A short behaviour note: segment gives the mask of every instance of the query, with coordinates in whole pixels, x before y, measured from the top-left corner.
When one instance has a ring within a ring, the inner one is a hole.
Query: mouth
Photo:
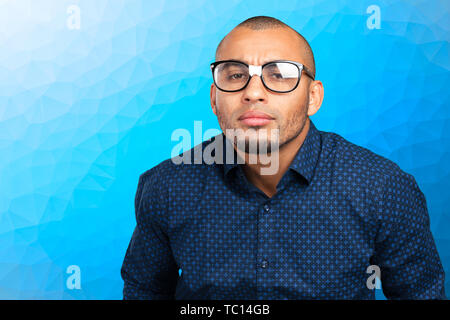
[[[247,111],[237,119],[248,126],[262,126],[267,124],[271,122],[270,121],[274,120],[274,118],[267,114],[259,111]]]

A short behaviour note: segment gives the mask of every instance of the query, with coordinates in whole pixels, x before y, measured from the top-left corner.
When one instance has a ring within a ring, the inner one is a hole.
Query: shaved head
[[[215,57],[216,61],[220,59],[220,52],[222,47],[225,42],[229,40],[232,36],[233,32],[242,28],[247,28],[253,30],[281,29],[288,30],[292,33],[292,37],[299,41],[301,49],[301,55],[303,56],[305,64],[312,72],[315,77],[315,62],[313,53],[311,48],[308,42],[302,35],[292,28],[286,24],[279,20],[275,18],[267,16],[256,16],[246,20],[242,22],[238,25],[229,33],[222,39],[217,47]]]

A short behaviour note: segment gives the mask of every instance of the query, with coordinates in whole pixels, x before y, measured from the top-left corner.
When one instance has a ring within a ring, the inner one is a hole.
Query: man
[[[177,164],[170,158],[140,176],[135,202],[137,224],[127,251],[121,271],[124,282],[124,299],[374,299],[372,272],[380,277],[384,294],[390,299],[444,299],[444,273],[430,230],[426,201],[413,176],[404,172],[393,162],[349,142],[337,134],[318,130],[309,118],[319,110],[323,97],[323,84],[315,78],[315,65],[312,51],[306,40],[294,30],[277,19],[261,16],[244,21],[229,33],[218,46],[212,67],[214,83],[211,87],[211,105],[223,132],[198,146],[204,151],[214,143],[222,142],[225,161]],[[263,155],[264,148],[277,163],[273,172],[261,174],[269,165],[260,158],[250,162],[250,155]],[[231,145],[234,153],[225,153],[225,145]],[[216,148],[214,154],[219,158],[220,148]]]

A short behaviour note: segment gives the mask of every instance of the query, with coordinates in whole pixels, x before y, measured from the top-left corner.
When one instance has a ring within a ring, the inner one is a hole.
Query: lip
[[[244,113],[237,119],[249,126],[261,126],[267,124],[272,120],[274,119],[274,118],[267,114],[259,111],[248,111]]]

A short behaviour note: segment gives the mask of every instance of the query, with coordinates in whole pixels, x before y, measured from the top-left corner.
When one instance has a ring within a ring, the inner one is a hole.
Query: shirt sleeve
[[[384,295],[389,299],[445,299],[444,279],[445,275],[430,228],[430,221],[425,197],[412,175],[402,172],[401,174],[388,177],[383,193],[382,207],[380,207],[381,223],[375,246],[375,264],[381,269],[381,282]]]
[[[174,295],[178,276],[177,271],[177,267],[172,254],[166,230],[164,211],[166,210],[164,203],[164,198],[161,192],[161,187],[156,180],[157,176],[153,169],[148,172],[140,176],[135,199],[136,226],[133,233],[131,240],[127,249],[121,270],[121,275],[124,282],[123,299],[146,299],[165,300],[174,299]]]

